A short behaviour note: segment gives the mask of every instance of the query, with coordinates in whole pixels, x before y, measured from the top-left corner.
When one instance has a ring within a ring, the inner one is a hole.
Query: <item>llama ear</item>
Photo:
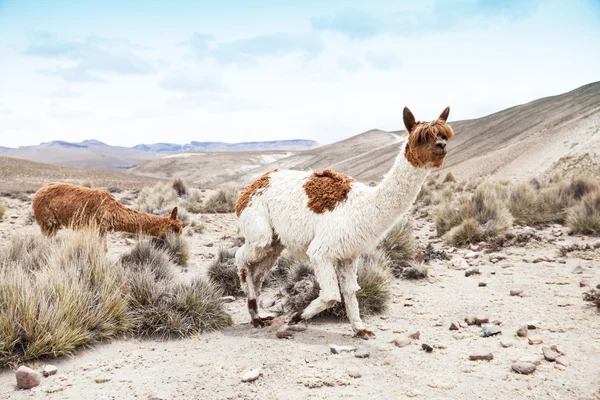
[[[410,110],[406,106],[403,111],[403,119],[407,132],[410,134],[412,130],[416,123],[415,117],[414,116]]]
[[[170,219],[175,220],[177,219],[178,207],[174,207],[172,211],[171,210]]]
[[[440,115],[438,119],[444,121],[442,122],[446,122],[448,118],[450,110],[450,107],[446,107]]]

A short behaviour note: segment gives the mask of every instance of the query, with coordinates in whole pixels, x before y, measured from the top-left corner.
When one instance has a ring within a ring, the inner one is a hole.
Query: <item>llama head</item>
[[[451,127],[446,124],[447,119],[449,115],[450,108],[446,107],[437,119],[431,122],[416,121],[414,116],[409,109],[405,106],[403,113],[404,124],[409,134],[408,141],[405,151],[405,157],[415,168],[432,167],[437,168],[441,167],[447,154],[446,142],[454,138],[454,133]]]
[[[181,222],[177,219],[178,207],[174,207],[172,211],[166,214],[165,219],[165,223],[161,225],[161,231],[158,236],[164,239],[167,234],[175,234],[179,236],[182,234],[182,226]]]

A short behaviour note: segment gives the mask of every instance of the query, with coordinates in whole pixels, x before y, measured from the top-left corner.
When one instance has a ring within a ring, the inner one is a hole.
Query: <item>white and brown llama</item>
[[[303,310],[299,310],[290,318],[289,325],[311,318],[341,300],[340,289],[345,301],[346,312],[356,336],[367,339],[374,334],[361,321],[356,293],[360,288],[357,282],[357,272],[354,261],[359,255],[375,248],[381,239],[409,209],[416,198],[425,179],[432,169],[441,167],[447,153],[446,142],[454,137],[453,130],[446,124],[450,108],[445,109],[437,119],[431,122],[417,122],[409,109],[404,108],[403,119],[409,135],[403,152],[398,155],[393,166],[379,185],[373,188],[357,182],[352,178],[329,170],[318,172],[307,171],[275,170],[268,172],[245,188],[240,195],[236,207],[240,231],[246,242],[237,252],[236,261],[242,286],[247,296],[247,304],[254,327],[263,326],[265,322],[258,314],[258,300],[264,278],[272,268],[284,248],[297,258],[310,260],[320,287],[320,295]]]
[[[181,235],[183,227],[177,217],[177,206],[166,216],[160,216],[143,213],[126,207],[114,199],[109,192],[68,184],[51,184],[45,186],[38,191],[34,197],[32,205],[34,217],[44,235],[50,237],[55,235],[62,226],[76,230],[91,227],[98,229],[103,238],[107,232],[123,232],[144,234],[163,239],[170,233]]]

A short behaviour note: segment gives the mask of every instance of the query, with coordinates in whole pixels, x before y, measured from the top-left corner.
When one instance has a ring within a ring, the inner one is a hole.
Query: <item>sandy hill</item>
[[[450,154],[441,172],[451,171],[460,178],[488,176],[516,179],[525,179],[558,169],[568,174],[574,170],[586,170],[600,176],[600,122],[600,81],[560,95],[544,98],[510,108],[482,118],[450,122],[456,133],[456,139],[449,144]],[[331,168],[351,175],[364,182],[379,181],[391,165],[406,137],[406,131],[387,132],[379,130],[372,130],[342,141],[310,150],[295,152],[286,157],[282,156],[270,163],[256,162],[265,152],[252,152],[232,157],[216,153],[204,153],[200,156],[152,161],[131,169],[130,173],[158,177],[179,176],[199,184],[213,184],[244,185],[266,171],[274,168],[305,169],[320,169]]]
[[[101,188],[117,187],[124,189],[136,189],[157,182],[152,178],[138,177],[123,173],[115,172],[73,168],[39,163],[30,161],[4,157],[0,157],[0,192],[7,192],[36,190],[43,185],[48,183],[61,182],[80,184],[88,182],[94,187]]]

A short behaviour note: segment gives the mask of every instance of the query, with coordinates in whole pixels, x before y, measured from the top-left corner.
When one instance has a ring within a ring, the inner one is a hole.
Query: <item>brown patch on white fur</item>
[[[265,173],[260,177],[244,188],[239,197],[236,204],[236,215],[239,217],[243,210],[248,207],[253,196],[261,195],[264,190],[268,187],[269,183],[269,175],[274,172],[278,172],[278,168]]]
[[[324,213],[326,211],[333,211],[338,204],[345,201],[351,188],[351,184],[356,181],[352,177],[329,170],[326,170],[318,172],[314,172],[304,184],[303,187],[309,199],[308,204],[309,209],[318,214]]]
[[[419,121],[415,121],[414,117],[408,108],[404,108],[404,121],[406,128],[409,133],[408,143],[405,150],[405,157],[415,168],[421,168],[426,166],[441,167],[447,153],[445,150],[446,142],[454,138],[454,133],[451,127],[446,124],[450,108],[446,108],[442,113],[439,118],[429,123]],[[443,151],[443,154],[439,154]]]

